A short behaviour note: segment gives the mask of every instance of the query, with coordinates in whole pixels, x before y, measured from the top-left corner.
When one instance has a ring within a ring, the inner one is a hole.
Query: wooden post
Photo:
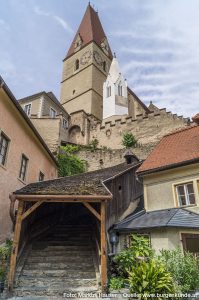
[[[22,220],[23,209],[24,205],[24,201],[19,201],[18,208],[16,223],[15,227],[13,243],[12,251],[11,255],[10,264],[10,268],[8,278],[8,287],[9,291],[12,291],[13,287],[14,278],[16,265],[18,251],[20,236]]]
[[[106,203],[107,202],[103,201],[101,203],[101,280],[102,292],[104,292],[106,291],[107,283],[107,250],[106,231]]]

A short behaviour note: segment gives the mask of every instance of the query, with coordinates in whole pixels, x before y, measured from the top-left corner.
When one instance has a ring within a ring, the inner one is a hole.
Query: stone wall
[[[103,122],[99,122],[95,125],[92,126],[90,133],[90,140],[94,139],[98,139],[100,148],[105,146],[113,149],[122,149],[122,138],[124,133],[129,132],[133,133],[137,140],[139,144],[143,145],[147,145],[156,144],[160,141],[163,136],[177,129],[184,127],[188,125],[188,119],[176,115],[166,111],[166,109],[162,109],[157,113],[152,112],[145,116],[143,115],[137,115],[135,119],[131,117],[126,117],[120,118],[116,120],[115,119]]]
[[[92,152],[89,150],[85,149],[81,149],[77,154],[77,156],[86,161],[86,163],[87,171],[91,171],[103,168],[111,167],[112,166],[125,162],[124,156],[126,151],[125,149],[104,149],[94,150],[96,151]],[[154,145],[148,145],[144,147],[141,146],[136,148],[132,148],[132,152],[141,160],[145,159],[153,149]]]

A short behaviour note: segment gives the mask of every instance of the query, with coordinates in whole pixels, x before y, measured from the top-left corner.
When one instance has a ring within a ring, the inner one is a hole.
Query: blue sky
[[[112,49],[117,55],[123,73],[131,89],[147,104],[151,101],[161,108],[165,107],[175,113],[191,116],[199,111],[199,0],[194,0],[94,0],[90,2],[98,12]],[[0,73],[18,99],[42,91],[53,91],[59,99],[62,68],[62,62],[87,6],[87,0],[0,0]]]

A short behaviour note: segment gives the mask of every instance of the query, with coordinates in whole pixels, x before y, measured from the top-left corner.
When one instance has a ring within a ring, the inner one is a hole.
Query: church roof
[[[76,34],[70,47],[66,57],[68,57],[71,55],[75,53],[75,42],[79,34],[80,38],[81,36],[82,42],[82,47],[93,41],[101,47],[101,44],[106,37],[101,23],[97,12],[92,8],[90,4],[89,4],[79,27]],[[109,48],[109,56],[112,60],[112,53],[110,47]]]
[[[146,174],[168,169],[182,166],[194,163],[199,162],[199,126],[190,126],[178,130],[171,133],[163,137],[163,138],[151,153],[138,170],[138,174]]]

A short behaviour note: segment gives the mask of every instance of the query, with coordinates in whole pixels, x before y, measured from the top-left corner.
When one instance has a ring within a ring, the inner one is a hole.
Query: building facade
[[[155,148],[138,170],[138,174],[144,185],[144,205],[145,209],[137,214],[131,216],[114,227],[122,236],[127,235],[131,232],[136,232],[149,235],[152,247],[158,251],[163,249],[172,250],[180,247],[185,250],[198,254],[199,252],[199,142],[199,115],[193,118],[194,125],[188,127],[166,135]]]
[[[21,188],[30,182],[51,179],[57,177],[57,165],[53,156],[43,140],[9,89],[1,77],[0,78],[0,187],[1,191],[0,200],[0,242],[4,241],[8,237],[9,237],[12,231],[11,221],[9,217],[9,206],[10,208],[9,194],[13,192],[17,188]]]

